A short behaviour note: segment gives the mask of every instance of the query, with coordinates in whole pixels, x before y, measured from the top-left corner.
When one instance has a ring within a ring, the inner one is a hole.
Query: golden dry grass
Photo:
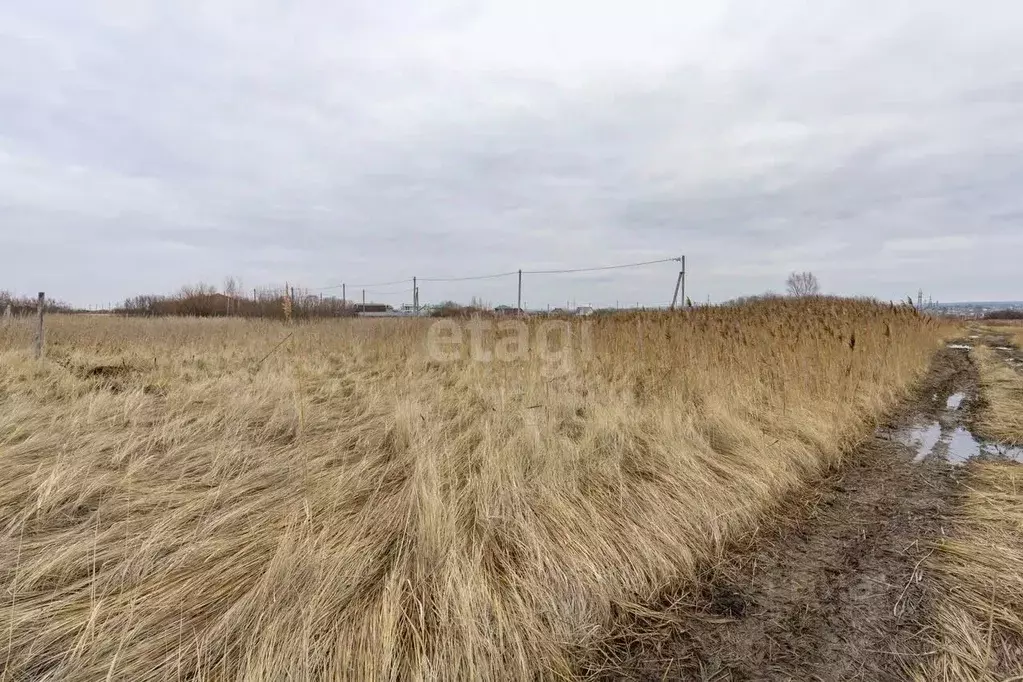
[[[978,346],[972,351],[978,366],[980,377],[980,388],[986,404],[975,425],[981,436],[998,442],[1012,444],[1023,444],[1023,374],[1004,362],[996,352],[985,346]]]
[[[839,460],[924,371],[942,330],[909,309],[816,298],[693,311],[685,316],[643,315],[593,321],[590,354],[576,352],[558,374],[532,349],[528,358],[508,363],[431,360],[425,350],[426,321],[342,321],[296,326],[232,320],[52,319],[47,361],[30,360],[28,327],[0,328],[0,667],[6,680],[189,679],[438,679],[525,680],[571,676],[618,610],[647,603],[667,588],[685,583],[729,541],[757,525],[782,494]]]
[[[922,669],[919,678],[929,680],[961,680],[969,682],[991,682],[1011,679],[1023,680],[1023,466],[1009,461],[975,461],[969,465],[964,492],[960,495],[950,537],[938,543],[931,562],[941,599],[934,617],[936,656]],[[985,405],[975,424],[978,432],[987,438],[1006,443],[1023,443],[1023,376],[1003,362],[994,351],[979,345],[972,350],[980,375],[980,386]]]
[[[961,497],[952,530],[954,539],[945,539],[938,545],[932,566],[942,598],[935,615],[937,654],[920,675],[920,679],[989,682],[1023,678],[1023,517],[1023,467],[1011,462],[973,462],[969,468],[967,488]]]
[[[1023,320],[1014,320],[1012,321],[985,321],[981,329],[987,333],[1006,337],[1008,341],[1019,348],[1023,349]]]
[[[1019,348],[1023,348],[1023,323],[1013,326],[1003,327],[998,330],[1008,335],[1011,341]]]

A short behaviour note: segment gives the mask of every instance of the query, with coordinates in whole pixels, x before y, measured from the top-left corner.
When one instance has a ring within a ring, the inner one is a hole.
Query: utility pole
[[[684,274],[682,271],[680,271],[677,278],[676,285],[674,292],[673,298],[670,306],[670,310],[674,312],[677,303],[679,292]]]
[[[362,313],[366,313],[366,304],[365,289],[362,289]]]
[[[417,277],[413,276],[413,307],[414,313],[418,313],[418,292]]]
[[[681,258],[681,263],[682,269],[680,274],[681,292],[681,301],[684,303],[686,299],[685,287],[686,269],[686,257],[683,255]]]
[[[347,303],[346,290],[346,285],[344,282],[342,285],[342,308],[346,308]]]
[[[518,293],[517,312],[520,313],[522,312],[522,271],[520,268],[518,271]]]

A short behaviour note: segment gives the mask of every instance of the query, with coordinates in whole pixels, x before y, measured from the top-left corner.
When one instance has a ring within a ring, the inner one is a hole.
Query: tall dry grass
[[[922,667],[918,678],[929,680],[962,680],[966,682],[991,682],[1023,679],[1023,467],[1015,462],[986,460],[970,463],[948,538],[938,543],[930,565],[942,596],[934,618],[935,656]],[[993,350],[977,345],[972,352],[977,365],[984,405],[974,424],[980,436],[1005,443],[1023,443],[1023,375],[1007,365]]]
[[[729,541],[757,525],[782,494],[839,460],[923,372],[942,330],[910,310],[854,301],[811,299],[692,311],[684,315],[637,315],[592,321],[590,354],[576,352],[558,375],[536,351],[515,362],[435,361],[426,353],[426,321],[352,320],[296,326],[237,320],[53,318],[46,362],[29,359],[29,328],[0,329],[0,667],[6,680],[187,679],[519,679],[567,677],[576,672],[616,612],[647,603],[667,588],[685,583]]]

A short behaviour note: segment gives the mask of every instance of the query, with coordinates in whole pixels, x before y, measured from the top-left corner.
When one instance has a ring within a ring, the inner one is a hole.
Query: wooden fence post
[[[45,293],[41,291],[38,295],[38,321],[36,342],[35,349],[35,355],[36,359],[41,359],[44,351],[44,321]]]

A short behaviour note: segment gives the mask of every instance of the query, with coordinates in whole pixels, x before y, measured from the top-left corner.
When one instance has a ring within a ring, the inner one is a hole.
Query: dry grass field
[[[523,358],[503,362],[430,358],[426,320],[348,320],[295,326],[234,320],[55,317],[50,320],[46,361],[30,358],[31,330],[22,321],[0,330],[0,665],[5,680],[538,679],[575,675],[618,612],[644,608],[666,589],[693,580],[699,567],[715,559],[727,542],[763,523],[779,499],[809,477],[836,465],[923,373],[943,330],[909,308],[813,298],[592,320],[583,346],[578,321],[572,350],[553,363],[535,347]]]
[[[1023,466],[1014,462],[982,460],[970,463],[948,539],[941,541],[930,565],[938,581],[943,599],[935,615],[937,656],[923,671],[920,679],[983,682],[1023,679],[1023,492]],[[972,351],[977,366],[984,407],[975,424],[978,433],[995,442],[1023,445],[1023,373],[1006,364],[992,349],[978,344]],[[998,326],[998,333],[1011,333],[1012,327]]]
[[[1015,462],[973,462],[969,467],[967,482],[958,502],[950,537],[940,542],[930,568],[943,596],[934,616],[936,626],[935,647],[936,655],[919,676],[919,680],[943,680],[971,682],[991,682],[1023,679],[1023,542],[1023,469]]]
[[[1023,373],[1002,361],[996,352],[985,346],[979,345],[972,351],[980,372],[980,387],[986,401],[986,406],[976,425],[978,432],[985,437],[996,442],[1023,445]]]

